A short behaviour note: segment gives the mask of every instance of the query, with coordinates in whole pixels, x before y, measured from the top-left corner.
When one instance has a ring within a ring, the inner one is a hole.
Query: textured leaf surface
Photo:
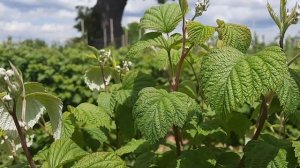
[[[121,156],[121,155],[134,152],[137,148],[145,142],[145,140],[139,140],[133,139],[124,146],[115,151],[116,154]]]
[[[247,130],[249,130],[249,129],[252,124],[248,118],[244,115],[240,113],[232,113],[227,123],[226,124],[226,128],[227,126],[229,130],[234,132],[241,137],[244,137]]]
[[[298,165],[300,165],[300,142],[298,141],[293,141],[292,144],[293,148],[294,146],[295,156],[296,156],[298,161]]]
[[[83,103],[79,105],[73,113],[77,120],[82,122],[86,124],[88,126],[100,127],[101,126],[108,128],[112,127],[111,126],[111,119],[109,115],[107,114],[106,110],[100,107],[96,106],[92,104],[87,103]]]
[[[172,47],[181,42],[182,38],[182,36],[178,34],[175,34],[169,37],[171,38],[167,39],[160,33],[155,32],[151,32],[146,34],[145,34],[143,38],[132,46],[128,52],[127,55],[129,57],[133,57],[145,49],[153,46],[156,47],[165,49],[167,51],[171,50]]]
[[[63,114],[62,125],[61,138],[71,138],[73,133],[74,133],[75,129],[75,123],[73,121],[74,116],[69,112],[64,112]]]
[[[15,131],[16,129],[13,119],[10,115],[9,113],[3,104],[2,105],[0,101],[0,128],[5,131]]]
[[[145,152],[143,153],[137,157],[135,162],[134,164],[134,168],[149,168],[151,164],[155,158],[155,154],[152,152]]]
[[[26,94],[28,94],[36,92],[46,92],[46,91],[45,87],[41,84],[36,82],[28,82],[24,83],[24,85]]]
[[[216,168],[232,168],[236,167],[239,163],[240,161],[240,157],[237,153],[231,152],[222,152],[220,153],[216,153],[217,164]]]
[[[50,94],[43,92],[38,92],[32,91],[32,93],[28,94],[26,94],[26,107],[25,122],[26,122],[28,126],[32,128],[39,120],[43,113],[47,112],[49,116],[54,138],[56,139],[60,138],[62,122],[62,106],[63,108],[62,102],[60,99]],[[17,107],[17,115],[18,119],[21,119],[22,113],[22,103],[21,99],[19,99]]]
[[[251,141],[246,145],[245,150],[245,162],[246,168],[290,168],[295,167],[294,162],[293,164],[294,157],[292,153],[292,151],[291,144],[286,141],[282,140],[279,140],[269,135],[263,135],[262,138],[264,140],[259,140]]]
[[[41,87],[35,83],[31,83],[33,84],[27,84],[27,89],[29,85],[35,85],[38,87],[34,90],[32,87],[30,94],[26,94],[26,106],[25,121],[27,125],[31,128],[36,124],[42,115],[46,112],[47,112],[50,118],[51,126],[53,129],[54,134],[53,135],[55,139],[56,139],[60,138],[61,130],[62,107],[62,103],[61,100],[54,96],[50,94],[48,94],[44,92],[35,92],[37,91],[41,91],[40,89]],[[0,128],[6,131],[10,130],[11,131],[16,130],[16,128],[12,118],[4,106],[0,102]],[[17,116],[20,122],[21,119],[22,113],[22,104],[21,99],[18,100],[17,109]]]
[[[181,154],[177,167],[180,168],[197,168],[201,167],[206,168],[214,168],[216,163],[216,160],[213,154],[206,148],[201,148],[197,150],[186,151]]]
[[[142,89],[146,87],[150,87],[155,85],[155,81],[152,77],[151,75],[143,73],[139,71],[132,71],[127,74],[124,77],[121,88],[117,91],[113,92],[112,98],[113,96],[113,98],[117,103],[122,105],[133,106],[134,102],[136,101],[138,92]]]
[[[88,153],[83,150],[76,144],[71,140],[69,139],[62,139],[55,141],[50,147],[47,154],[44,153],[44,155],[47,155],[47,161],[49,165],[49,167],[53,168],[60,167],[65,164],[78,159],[86,155]]]
[[[212,37],[215,31],[215,28],[213,27],[203,25],[198,22],[193,21],[189,21],[187,25],[188,35],[189,38],[192,43],[197,44],[199,45],[204,43]]]
[[[151,7],[150,9],[146,10],[144,15],[141,19],[141,27],[147,29],[158,31],[158,32],[169,33],[175,29],[178,24],[181,20],[182,15],[181,14],[181,10],[179,5],[177,4],[165,4],[159,6]]]
[[[219,34],[219,39],[222,40],[223,44],[226,46],[230,46],[235,48],[239,50],[244,53],[247,51],[251,43],[251,33],[250,29],[245,26],[234,24],[228,24],[221,20],[217,20],[218,26],[217,30]]]
[[[225,114],[237,108],[245,102],[251,103],[258,99],[262,94],[266,94],[268,91],[277,89],[283,82],[284,77],[287,73],[286,56],[279,47],[269,47],[251,56],[247,56],[232,47],[225,47],[220,49],[216,49],[210,52],[209,55],[204,58],[201,68],[200,79],[203,86],[203,93],[209,103],[217,113]]]
[[[296,112],[297,108],[300,103],[300,94],[298,86],[295,80],[288,74],[287,74],[284,79],[284,81],[282,85],[276,89],[276,92],[280,101],[280,105],[281,104],[283,108],[283,112],[287,114],[287,115],[292,114],[295,112]]]
[[[135,119],[135,123],[147,140],[154,142],[166,135],[168,130],[173,126],[171,125],[176,125],[181,127],[184,123],[188,114],[189,107],[192,103],[191,98],[184,94],[179,92],[175,92],[169,93],[167,91],[160,89],[160,90],[153,88],[146,88],[139,92],[139,97],[134,107],[133,111],[133,115]]]
[[[105,87],[103,79],[103,76],[100,70],[100,67],[96,66],[93,66],[93,67],[87,70],[84,76],[85,83],[86,83],[91,90],[96,91],[104,90]],[[119,76],[117,71],[110,67],[104,67],[104,73],[103,71],[105,83],[107,86],[111,80],[112,79],[119,81]]]
[[[82,128],[90,135],[91,135],[91,138],[97,140],[101,143],[105,142],[107,141],[107,137],[104,132],[100,129],[96,127],[84,127],[86,128]]]
[[[98,153],[93,153],[86,156],[79,160],[74,166],[74,168],[126,168],[125,162],[123,160],[113,153],[105,152],[96,152]]]
[[[153,60],[149,63],[155,68],[161,70],[165,70],[170,66],[170,62],[168,56],[168,52],[166,50],[162,49],[161,49],[157,51],[156,50],[154,57],[150,59],[152,59]],[[180,56],[181,52],[179,50],[171,49],[170,51],[170,55],[171,61],[174,67],[176,66],[180,58]]]
[[[99,95],[97,100],[98,106],[103,108],[108,112],[110,116],[113,116],[113,112],[115,104],[113,100],[112,99],[112,94],[107,92],[101,92]]]

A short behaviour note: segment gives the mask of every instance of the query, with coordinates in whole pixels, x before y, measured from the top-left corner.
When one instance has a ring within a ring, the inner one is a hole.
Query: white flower
[[[196,16],[200,16],[204,13],[203,12],[207,10],[209,6],[209,0],[197,0],[199,1],[195,3],[195,14]]]
[[[100,51],[99,49],[99,54],[101,58],[110,58],[111,56],[111,50],[109,50],[101,49]]]
[[[12,77],[14,75],[14,71],[12,70],[7,70],[6,73],[9,77]]]
[[[6,70],[4,68],[0,68],[0,77],[2,77],[6,75]]]
[[[10,94],[5,95],[2,99],[2,100],[6,102],[7,102],[12,100],[12,96],[11,98]]]
[[[9,81],[9,77],[6,75],[5,74],[4,79],[6,82]]]
[[[132,66],[132,62],[130,61],[122,61],[123,65],[123,70],[128,71],[130,70],[128,69]]]

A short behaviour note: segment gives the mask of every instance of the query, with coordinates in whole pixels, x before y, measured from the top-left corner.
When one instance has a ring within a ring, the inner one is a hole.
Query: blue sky
[[[74,19],[76,15],[75,5],[84,5],[93,6],[97,0],[0,0],[0,41],[4,41],[8,36],[12,36],[14,40],[22,40],[30,38],[37,38],[45,40],[48,42],[60,42],[62,43],[71,37],[80,36],[80,34],[72,27],[75,23]],[[235,23],[244,24],[248,26],[259,35],[265,35],[266,41],[271,41],[278,33],[278,31],[268,14],[266,7],[267,0],[210,0],[210,6],[207,12],[197,20],[203,23],[216,26],[215,19],[222,19],[228,22]],[[154,5],[157,5],[156,0],[128,0],[122,23],[124,27],[131,22],[138,21],[146,9]],[[291,27],[287,34],[293,35],[300,34],[300,24]],[[197,0],[189,0],[191,10],[188,17],[192,16],[194,4]],[[268,0],[277,9],[279,5],[279,0]],[[289,0],[289,7],[296,3],[296,0]]]

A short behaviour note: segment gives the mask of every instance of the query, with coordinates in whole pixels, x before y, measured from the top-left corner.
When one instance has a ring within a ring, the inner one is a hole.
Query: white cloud
[[[13,21],[9,22],[0,22],[0,28],[1,32],[23,32],[25,30],[32,30],[33,25],[29,22],[20,22]]]

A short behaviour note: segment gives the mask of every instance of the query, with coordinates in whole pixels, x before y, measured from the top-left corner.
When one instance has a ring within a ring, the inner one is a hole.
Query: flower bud
[[[195,14],[196,16],[200,16],[202,15],[205,10],[206,12],[209,6],[209,0],[197,0],[199,1],[195,3]]]
[[[4,102],[8,102],[12,100],[12,96],[11,98],[10,94],[5,95],[2,99]]]
[[[10,77],[14,76],[14,71],[12,70],[8,70],[7,69],[6,74]]]

